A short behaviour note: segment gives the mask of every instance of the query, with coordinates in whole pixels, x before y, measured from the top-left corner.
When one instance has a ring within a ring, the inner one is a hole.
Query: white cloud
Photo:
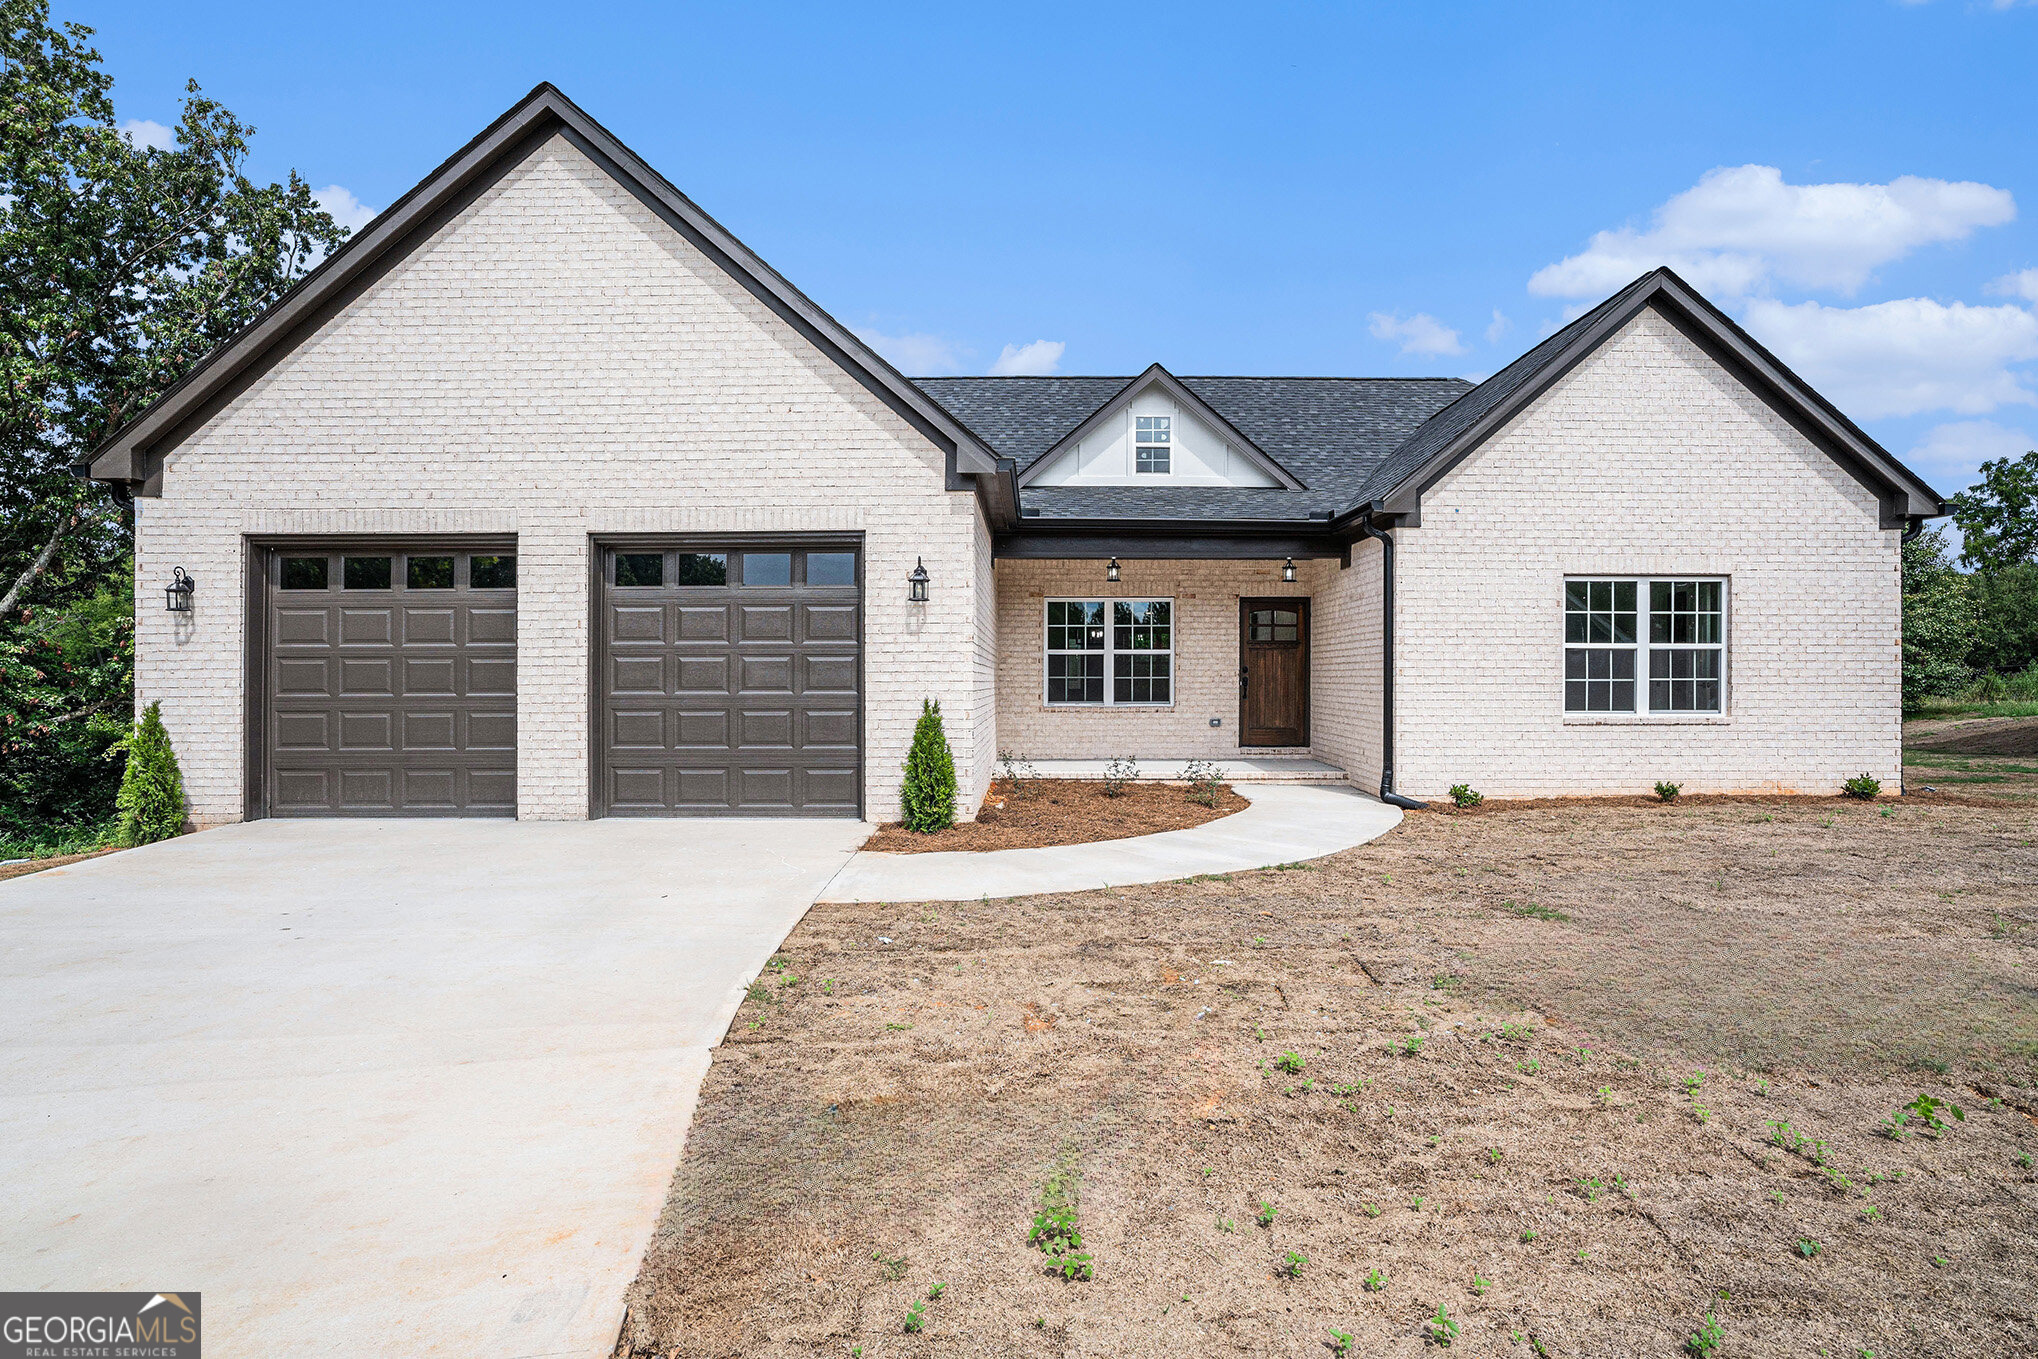
[[[1496,307],[1492,313],[1492,319],[1485,330],[1485,338],[1489,344],[1496,342],[1512,328],[1512,322]]]
[[[148,119],[132,119],[119,124],[119,131],[138,147],[166,150],[174,148],[174,134],[171,128]]]
[[[936,376],[958,372],[961,367],[962,353],[954,343],[941,336],[927,333],[888,335],[870,328],[853,328],[853,332],[901,371],[911,376]]]
[[[2038,447],[2038,440],[2025,431],[1983,419],[1941,424],[1928,431],[1920,442],[1905,455],[1904,461],[1943,494],[1950,494],[1975,482],[1981,462],[1998,458],[2019,458],[2024,452]]]
[[[313,193],[314,200],[341,225],[357,232],[376,217],[381,210],[364,205],[348,190],[334,183]]]
[[[989,369],[989,374],[1000,376],[1023,375],[1050,375],[1055,373],[1066,348],[1065,342],[1042,339],[1022,346],[1007,344]]]
[[[2035,395],[2011,364],[2038,358],[2038,315],[2014,305],[1977,306],[1910,297],[1856,308],[1834,308],[1811,302],[1789,305],[1763,298],[1750,302],[1743,321],[1750,331],[1819,390],[1854,418],[1877,418],[1940,410],[1979,415],[2006,404],[2033,404]]]
[[[2021,271],[1998,278],[1987,285],[1986,291],[1992,294],[2019,297],[2026,301],[2038,303],[2038,268],[2028,268]]]
[[[2011,193],[1984,184],[1902,176],[1886,184],[1840,183],[1789,185],[1775,166],[1748,165],[1715,169],[1655,210],[1647,230],[1628,227],[1595,233],[1585,251],[1535,272],[1528,285],[1532,295],[1599,298],[1654,267],[1668,264],[1703,292],[1734,298],[1759,292],[1773,281],[1852,294],[1878,268],[1928,244],[1961,240],[1977,228],[2005,224],[2016,217]]]
[[[1425,313],[1418,313],[1405,318],[1385,313],[1374,312],[1369,317],[1369,331],[1376,338],[1397,343],[1402,352],[1430,356],[1461,353],[1465,351],[1458,332]]]

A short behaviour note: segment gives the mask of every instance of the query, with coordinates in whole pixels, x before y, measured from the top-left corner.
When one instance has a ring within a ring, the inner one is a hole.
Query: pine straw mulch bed
[[[2030,1262],[2038,1245],[2038,1178],[2018,1157],[2038,1153],[2038,818],[2030,808],[1779,800],[1668,806],[1501,807],[1476,816],[1412,815],[1384,839],[1298,868],[1116,890],[961,905],[819,905],[806,916],[718,1049],[664,1213],[634,1289],[618,1353],[634,1356],[1215,1355],[1326,1356],[1332,1327],[1354,1334],[1354,1355],[1416,1357],[1439,1307],[1463,1328],[1452,1354],[1672,1356],[1711,1310],[1733,1356],[2038,1354]],[[1068,1175],[1093,1280],[1064,1283],[1026,1239],[1046,1183]],[[1961,1103],[1967,1116],[1942,1137],[1877,1135],[1891,1112],[1924,1092]],[[926,1330],[903,1330],[917,1300]]]
[[[112,846],[80,853],[31,859],[18,863],[0,865],[0,881],[84,861],[120,851],[124,846]]]
[[[1127,783],[1121,796],[1106,796],[1102,781],[1045,779],[1024,781],[1016,792],[1005,781],[994,782],[974,822],[958,823],[947,830],[923,835],[906,830],[898,823],[886,823],[862,848],[867,851],[914,853],[942,851],[979,851],[1092,843],[1187,828],[1233,814],[1250,804],[1227,784],[1219,785],[1213,808],[1191,800],[1185,784],[1148,782]]]

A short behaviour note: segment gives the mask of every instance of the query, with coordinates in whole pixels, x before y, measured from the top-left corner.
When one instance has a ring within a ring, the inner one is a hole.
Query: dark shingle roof
[[[1044,518],[1207,518],[1301,520],[1350,508],[1371,471],[1434,414],[1470,390],[1470,383],[1454,378],[1310,378],[1182,377],[1181,382],[1308,487],[1304,490],[1191,487],[1026,487],[1021,490],[1021,507]],[[1014,459],[1022,473],[1087,417],[1123,389],[1131,377],[950,377],[915,379],[915,383],[1002,456]]]

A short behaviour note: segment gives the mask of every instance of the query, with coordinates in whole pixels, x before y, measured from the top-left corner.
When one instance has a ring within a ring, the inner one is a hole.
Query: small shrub
[[[1107,763],[1101,790],[1106,797],[1115,798],[1122,797],[1127,790],[1129,783],[1139,777],[1139,771],[1135,760],[1128,756],[1114,757]]]
[[[1458,784],[1449,788],[1449,795],[1456,807],[1466,809],[1480,805],[1484,800],[1483,795],[1466,784]]]
[[[954,825],[957,784],[952,754],[945,736],[938,700],[923,700],[923,712],[917,723],[906,763],[901,795],[902,823],[907,830],[929,835]]]
[[[1681,792],[1681,785],[1664,781],[1658,781],[1654,786],[1654,791],[1660,800],[1665,803],[1674,802]]]
[[[1847,780],[1843,785],[1843,792],[1848,796],[1859,800],[1868,801],[1875,799],[1879,795],[1881,782],[1865,772]]]
[[[1711,1355],[1724,1341],[1724,1330],[1713,1313],[1708,1312],[1693,1335],[1684,1343],[1688,1353],[1701,1359]]]
[[[1032,785],[1039,777],[1038,771],[1025,756],[1007,749],[1000,749],[998,753],[1000,776],[1011,796],[1018,798],[1029,796],[1033,790]]]
[[[116,801],[118,812],[118,839],[125,845],[143,845],[180,835],[185,819],[184,792],[180,769],[160,714],[160,701],[150,703],[117,749],[124,749],[128,758]]]
[[[1198,759],[1189,761],[1185,767],[1183,776],[1189,787],[1187,796],[1192,802],[1215,809],[1221,785],[1221,770],[1211,762]]]

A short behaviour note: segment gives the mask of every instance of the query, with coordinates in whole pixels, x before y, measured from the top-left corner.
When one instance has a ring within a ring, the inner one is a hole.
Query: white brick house
[[[1311,754],[1381,793],[1431,797],[1462,781],[1499,796],[1637,791],[1664,777],[1693,790],[1831,790],[1853,773],[1899,779],[1898,540],[1941,506],[1937,495],[1671,273],[1646,275],[1488,380],[1176,378],[1157,365],[1134,378],[903,378],[548,85],[513,108],[97,453],[91,474],[136,497],[138,599],[152,600],[179,568],[196,582],[185,609],[140,610],[137,694],[163,703],[197,824],[273,815],[894,815],[902,759],[924,698],[942,703],[968,810],[987,786],[1001,745],[1037,759]]]

